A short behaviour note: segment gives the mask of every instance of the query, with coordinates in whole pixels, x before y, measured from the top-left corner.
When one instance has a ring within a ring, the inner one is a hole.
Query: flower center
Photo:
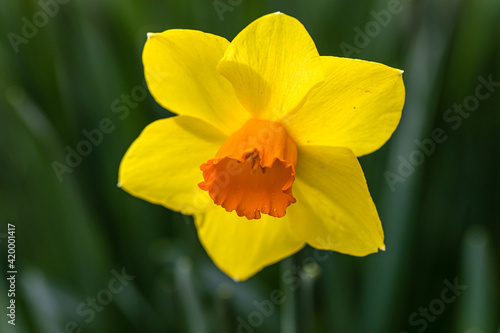
[[[208,191],[215,204],[220,205],[230,212],[235,210],[239,216],[244,216],[250,219],[259,219],[262,213],[277,217],[283,217],[286,213],[286,208],[296,201],[292,194],[292,188],[297,160],[297,148],[295,143],[280,123],[256,119],[250,119],[241,129],[236,132],[220,147],[215,157],[202,164],[200,168],[203,172],[204,181],[198,184],[201,189]]]

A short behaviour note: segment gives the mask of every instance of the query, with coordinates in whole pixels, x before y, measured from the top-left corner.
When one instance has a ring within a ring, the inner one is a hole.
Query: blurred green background
[[[314,332],[370,333],[453,332],[481,333],[500,332],[500,174],[500,2],[496,0],[331,1],[197,0],[185,1],[163,0],[41,0],[0,0],[0,309],[0,332],[34,333],[85,332]],[[124,152],[149,122],[171,115],[155,103],[145,88],[141,56],[147,33],[174,28],[198,29],[231,39],[255,18],[277,10],[298,18],[308,30],[322,55],[346,56],[380,62],[405,70],[406,102],[401,123],[390,141],[380,150],[360,160],[385,230],[387,251],[363,259],[306,248],[292,257],[269,267],[247,281],[236,284],[216,268],[199,243],[192,219],[133,197],[116,187],[118,166]],[[16,225],[16,326],[8,325],[7,236],[8,223]],[[65,160],[69,151],[79,149],[87,154],[80,159],[73,157],[70,168]],[[86,135],[101,127],[107,129],[90,144]]]

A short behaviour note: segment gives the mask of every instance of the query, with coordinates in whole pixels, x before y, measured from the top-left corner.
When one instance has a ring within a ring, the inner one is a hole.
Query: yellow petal
[[[237,35],[231,43],[219,64],[217,70],[231,82],[240,101],[254,117],[269,120],[276,120],[299,106],[311,89],[321,83],[324,79],[320,58],[314,43],[302,24],[294,18],[281,13],[274,13],[262,17],[253,22]]]
[[[369,193],[362,169],[353,153],[348,148],[305,146],[299,149],[299,160],[297,166],[296,180],[293,186],[293,193],[297,200],[296,204],[290,206],[287,211],[294,231],[309,244],[316,248],[335,251],[356,256],[363,256],[384,248],[382,227],[374,204]]]
[[[312,145],[341,146],[350,148],[357,156],[368,154],[380,148],[390,137],[396,128],[400,119],[405,97],[405,91],[402,76],[402,71],[377,63],[351,59],[334,57],[321,57],[326,78],[325,83],[311,93],[301,109],[282,120],[291,135],[299,145]]]
[[[301,249],[306,244],[296,236],[290,228],[288,217],[276,218],[266,215],[262,215],[261,219],[248,221],[245,217],[238,217],[235,211],[228,213],[222,207],[217,208],[195,216],[195,222],[200,240],[208,254],[220,269],[237,281],[245,280],[266,266],[287,257]]]
[[[170,209],[187,214],[197,213],[213,208],[213,202],[205,191],[200,190],[197,184],[203,179],[200,165],[208,159],[213,157],[220,146],[227,138],[216,129],[204,122],[194,118],[182,116],[173,117],[156,121],[146,127],[139,137],[135,140],[126,153],[121,163],[119,171],[119,186],[131,194],[153,203],[162,205]]]
[[[239,102],[230,83],[215,70],[229,43],[227,40],[221,37],[193,30],[168,30],[162,33],[149,34],[143,53],[143,59],[145,75],[149,90],[160,105],[176,114],[192,116],[203,120],[222,130],[225,134],[230,134],[240,127],[250,116]]]

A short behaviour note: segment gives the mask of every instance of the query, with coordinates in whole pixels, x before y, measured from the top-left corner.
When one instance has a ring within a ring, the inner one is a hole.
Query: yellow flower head
[[[237,35],[231,43],[224,38],[194,30],[168,30],[162,33],[149,34],[143,53],[146,82],[156,101],[178,115],[151,123],[129,148],[122,161],[119,172],[119,185],[133,195],[180,212],[193,215],[201,243],[218,267],[236,280],[246,279],[264,267],[296,252],[307,243],[315,248],[362,256],[385,249],[383,232],[377,211],[369,193],[364,175],[356,157],[375,151],[387,141],[399,123],[405,93],[401,71],[378,63],[319,55],[312,39],[299,21],[282,13],[273,13],[257,19]]]

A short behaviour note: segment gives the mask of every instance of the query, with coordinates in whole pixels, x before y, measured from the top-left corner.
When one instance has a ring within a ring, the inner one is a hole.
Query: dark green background
[[[500,332],[499,248],[500,230],[499,150],[500,136],[500,87],[495,87],[471,112],[453,113],[454,104],[473,103],[480,77],[500,82],[500,2],[496,0],[401,1],[402,10],[377,24],[374,14],[387,9],[391,1],[261,1],[219,0],[231,8],[219,16],[212,1],[65,0],[51,15],[38,13],[44,9],[36,1],[0,0],[0,309],[0,332],[65,332],[65,325],[74,321],[83,332],[239,332],[265,332],[396,332]],[[406,102],[401,123],[390,141],[381,150],[360,159],[385,230],[387,251],[363,259],[306,248],[291,258],[267,268],[244,283],[234,283],[216,268],[200,245],[192,219],[128,195],[116,187],[119,162],[130,144],[150,121],[169,116],[145,91],[141,54],[147,33],[179,28],[203,30],[231,39],[257,17],[278,10],[298,18],[307,28],[322,55],[346,56],[341,47],[357,47],[350,57],[380,62],[405,70]],[[7,223],[16,224],[16,326],[7,325]],[[64,165],[67,152],[87,140],[83,132],[99,128],[103,118],[107,132],[91,152],[59,179],[52,168],[55,161]],[[110,303],[92,313],[86,299],[97,297]],[[398,167],[405,177],[391,189],[386,180],[387,172],[398,174]],[[120,285],[111,273],[123,271],[135,278]],[[445,288],[455,282],[468,287],[456,297]],[[428,144],[437,128],[447,137],[443,143]],[[425,157],[417,167],[399,166],[419,157]],[[39,26],[36,32],[22,27],[35,19]],[[415,141],[427,142],[428,156],[423,154]],[[13,48],[13,34],[23,38],[30,36]],[[435,310],[426,319],[420,312],[431,306]],[[280,295],[281,304],[272,304],[273,295]],[[367,27],[371,36],[360,37]]]

